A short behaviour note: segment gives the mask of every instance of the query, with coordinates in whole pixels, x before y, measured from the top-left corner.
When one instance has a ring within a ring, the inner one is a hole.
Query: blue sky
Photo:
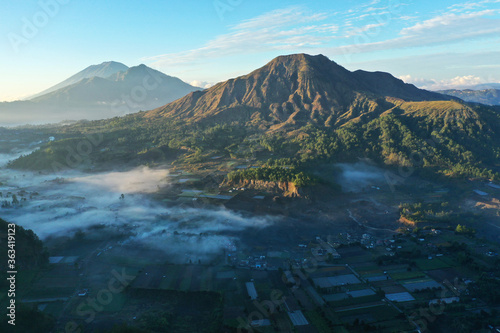
[[[90,65],[112,60],[132,66],[142,63],[189,82],[206,85],[244,74],[263,65],[278,55],[303,52],[313,54],[323,54],[350,70],[358,69],[387,71],[404,80],[429,89],[466,86],[472,84],[500,81],[500,0],[460,1],[401,0],[331,1],[192,0],[188,1],[151,0],[147,1],[48,0],[32,1],[0,0],[4,13],[0,22],[0,100],[11,100],[36,93],[57,83]]]

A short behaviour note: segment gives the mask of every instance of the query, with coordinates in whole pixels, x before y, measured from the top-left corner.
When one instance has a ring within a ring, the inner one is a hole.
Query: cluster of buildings
[[[256,256],[252,257],[250,256],[246,259],[244,259],[240,260],[238,266],[243,268],[264,269],[270,268],[266,260],[266,256],[262,255],[260,256]]]

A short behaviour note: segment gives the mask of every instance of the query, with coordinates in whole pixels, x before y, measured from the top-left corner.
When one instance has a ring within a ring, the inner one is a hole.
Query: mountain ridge
[[[451,100],[451,97],[419,89],[398,79],[387,73],[359,71],[351,72],[322,55],[312,56],[304,54],[298,54],[277,57],[262,67],[242,76],[219,83],[208,89],[195,93],[191,93],[172,104],[168,104],[150,112],[147,116],[171,116],[199,121],[210,116],[228,114],[230,109],[238,108],[245,118],[258,117],[273,124],[303,122],[311,119],[317,122],[330,123],[356,117],[376,110],[378,106],[386,103],[381,97],[390,97],[417,101],[426,100]]]
[[[142,103],[143,96],[137,96],[133,102],[146,111],[150,105],[159,104],[164,104],[183,96],[189,92],[196,90],[197,88],[190,85],[175,77],[170,76],[143,65],[131,67],[124,71],[117,72],[105,78],[95,76],[88,78],[84,78],[78,82],[31,100],[34,102],[58,102],[67,101],[72,103],[90,101],[94,104],[110,104],[115,102],[120,99],[122,94],[130,94],[134,100],[134,91],[138,90],[137,94],[145,93],[158,100],[156,103]],[[163,89],[162,84],[167,84],[169,88]]]
[[[465,89],[461,90],[457,89],[451,89],[447,90],[441,90],[437,92],[452,96],[463,100],[468,102],[479,103],[487,105],[500,105],[500,89],[481,89],[477,90],[469,89]]]
[[[125,71],[115,71],[123,67],[117,68],[115,62],[109,62],[98,65],[94,65],[74,75],[64,82],[68,83],[76,78],[80,80],[40,96],[24,101],[0,103],[0,123],[16,124],[57,122],[65,120],[98,119],[120,116],[130,113],[152,109],[170,102],[200,88],[192,86],[175,77],[169,76],[161,72],[143,65],[127,67]],[[89,73],[103,75],[109,74],[113,73],[105,77],[96,75],[88,77]]]
[[[414,168],[423,172],[455,177],[479,177],[487,179],[500,179],[498,161],[500,154],[500,114],[493,108],[478,104],[470,104],[456,98],[416,88],[386,73],[361,71],[351,72],[325,57],[299,54],[278,57],[250,73],[219,83],[208,89],[192,92],[177,100],[152,110],[109,119],[71,125],[61,129],[67,135],[104,131],[109,154],[124,157],[129,161],[160,161],[172,158],[172,150],[177,151],[184,163],[213,163],[212,156],[232,158],[255,158],[267,160],[266,165],[276,166],[289,165],[310,169],[319,164],[368,158],[378,163],[394,167]],[[13,164],[21,167],[34,165],[45,158],[50,166],[53,149],[39,151]],[[111,159],[97,154],[96,160]],[[50,147],[57,147],[59,143],[53,143]],[[61,149],[61,156],[65,156],[65,150]]]
[[[76,83],[83,79],[88,78],[95,76],[99,77],[104,78],[111,76],[111,75],[121,71],[125,71],[129,69],[129,67],[119,62],[111,61],[107,61],[100,64],[91,65],[61,82],[38,93],[27,98],[29,100],[36,98],[43,95],[47,94]]]

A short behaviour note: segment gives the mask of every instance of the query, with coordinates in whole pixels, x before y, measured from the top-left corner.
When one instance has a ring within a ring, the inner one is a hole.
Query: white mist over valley
[[[279,219],[266,216],[248,217],[223,208],[199,208],[178,206],[170,207],[161,202],[156,201],[147,195],[169,186],[168,169],[151,169],[144,166],[130,170],[88,174],[72,170],[57,174],[43,174],[5,169],[0,170],[0,190],[3,202],[11,203],[15,194],[19,201],[17,205],[4,205],[0,210],[4,218],[28,229],[32,229],[42,240],[57,237],[73,237],[78,230],[84,232],[88,238],[100,237],[91,233],[108,233],[122,236],[120,246],[141,246],[162,251],[169,262],[186,262],[190,260],[208,259],[221,252],[225,248],[234,247],[239,238],[233,233],[250,228],[264,228],[274,223]],[[9,160],[14,155],[3,154],[3,161]]]

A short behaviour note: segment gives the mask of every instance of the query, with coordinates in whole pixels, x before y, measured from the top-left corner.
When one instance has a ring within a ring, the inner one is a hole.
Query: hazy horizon
[[[10,14],[0,29],[3,39],[3,50],[0,60],[3,65],[1,101],[18,100],[45,90],[89,66],[115,60],[131,67],[142,63],[196,86],[204,87],[248,72],[263,65],[278,55],[296,53],[323,54],[350,70],[386,71],[408,82],[427,89],[461,88],[476,84],[500,82],[497,60],[500,54],[499,34],[500,30],[500,1],[490,0],[471,2],[444,1],[439,3],[427,1],[418,2],[386,0],[354,1],[339,3],[320,1],[314,3],[277,1],[273,2],[217,1],[197,4],[163,3],[108,2],[96,4],[48,0],[6,4]],[[92,23],[91,29],[87,23],[90,19]]]

